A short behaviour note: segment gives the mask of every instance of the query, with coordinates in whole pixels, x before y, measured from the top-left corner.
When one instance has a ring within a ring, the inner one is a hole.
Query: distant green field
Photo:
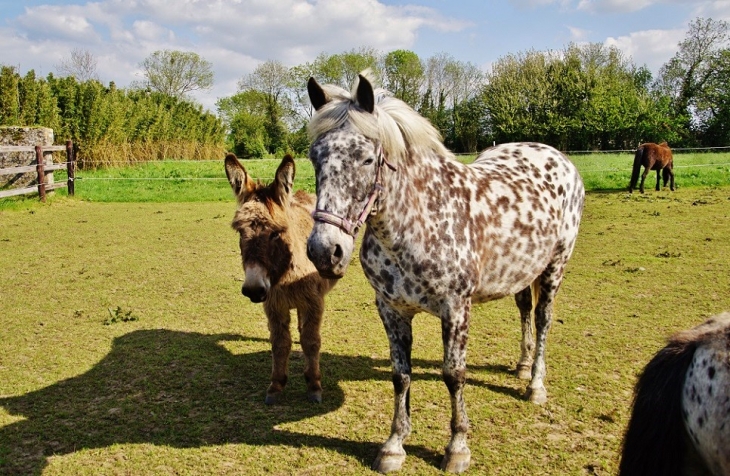
[[[149,162],[134,166],[79,171],[76,186],[76,196],[83,200],[99,202],[188,202],[227,201],[232,199],[230,188],[225,177],[223,161],[170,161]],[[633,157],[632,153],[618,154],[571,155],[582,176],[588,191],[626,191],[629,182]],[[708,187],[730,185],[730,152],[716,153],[686,153],[675,154],[675,170],[677,187]],[[280,160],[270,159],[243,161],[252,177],[267,182],[272,180]],[[316,186],[312,166],[308,159],[296,159],[297,170],[294,187],[313,192]],[[0,199],[0,208],[14,208],[29,200],[38,200],[35,197]],[[647,188],[653,191],[656,173],[652,172],[647,179]],[[465,163],[472,162],[474,155],[461,155],[458,159]],[[55,181],[65,180],[65,173],[56,173]],[[63,197],[66,193],[65,188],[56,193]]]

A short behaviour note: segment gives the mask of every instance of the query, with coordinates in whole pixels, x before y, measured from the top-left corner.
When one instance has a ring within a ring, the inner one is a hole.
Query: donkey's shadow
[[[346,379],[390,381],[389,361],[362,357],[323,354],[324,394],[322,404],[307,403],[304,383],[294,381],[301,376],[300,365],[292,363],[290,383],[281,404],[269,406],[263,404],[271,366],[270,352],[266,350],[240,354],[231,353],[223,343],[242,341],[266,341],[228,334],[211,335],[158,329],[134,331],[116,338],[109,354],[86,373],[21,396],[0,399],[0,407],[23,419],[0,428],[0,474],[41,475],[49,456],[67,454],[84,449],[107,447],[116,443],[146,443],[183,448],[235,443],[321,447],[332,447],[368,465],[380,447],[377,443],[346,441],[336,437],[300,434],[274,429],[279,424],[319,416],[343,406],[344,394],[339,382]],[[426,448],[410,447],[409,452],[437,465],[441,456]],[[414,362],[414,367],[419,364],[439,368],[439,362]],[[441,379],[436,374],[420,374],[418,379]],[[509,389],[493,388],[510,394]]]

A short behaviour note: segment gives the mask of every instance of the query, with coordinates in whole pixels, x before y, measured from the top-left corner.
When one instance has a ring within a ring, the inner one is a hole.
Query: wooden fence
[[[63,187],[67,187],[69,196],[74,195],[75,164],[75,160],[72,141],[68,140],[65,146],[0,146],[0,153],[17,152],[31,152],[35,151],[36,157],[36,164],[32,165],[6,168],[0,170],[0,175],[10,175],[21,174],[35,171],[37,174],[37,185],[14,189],[0,190],[0,198],[37,192],[41,201],[45,202],[46,196],[46,192]],[[43,153],[51,151],[65,151],[66,153],[66,162],[59,163],[48,165],[44,164]],[[46,183],[46,172],[64,169],[64,167],[67,171],[68,178],[66,182]]]

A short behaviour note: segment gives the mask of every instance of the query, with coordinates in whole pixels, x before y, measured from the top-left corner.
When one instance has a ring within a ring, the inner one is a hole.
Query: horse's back
[[[475,296],[479,300],[489,300],[516,293],[528,286],[552,264],[555,269],[563,269],[572,252],[578,233],[585,193],[581,178],[575,166],[561,153],[550,146],[534,143],[508,143],[484,150],[470,166],[482,200],[481,204],[493,225],[488,229],[489,240],[482,244],[489,261],[482,263],[481,285]],[[503,279],[506,274],[511,279]]]

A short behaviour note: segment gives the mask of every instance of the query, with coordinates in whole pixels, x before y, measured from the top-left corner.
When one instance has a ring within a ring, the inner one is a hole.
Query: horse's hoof
[[[532,376],[532,365],[518,364],[516,371],[516,375],[518,379],[523,380],[531,380]]]
[[[441,470],[452,473],[461,473],[467,470],[470,464],[470,452],[467,448],[466,452],[460,453],[446,452],[441,463]]]
[[[278,393],[270,393],[266,395],[265,400],[265,404],[268,405],[273,405],[277,403],[281,400],[281,392],[276,392]]]
[[[390,472],[399,470],[406,458],[406,453],[401,454],[383,453],[381,450],[372,465],[373,470],[383,474]]]
[[[525,398],[531,402],[538,405],[543,404],[547,402],[547,391],[543,388],[534,389],[528,387],[525,394]]]
[[[314,403],[318,403],[318,404],[322,402],[322,396],[321,391],[316,391],[314,392],[308,392],[308,393],[307,397],[309,402]]]

